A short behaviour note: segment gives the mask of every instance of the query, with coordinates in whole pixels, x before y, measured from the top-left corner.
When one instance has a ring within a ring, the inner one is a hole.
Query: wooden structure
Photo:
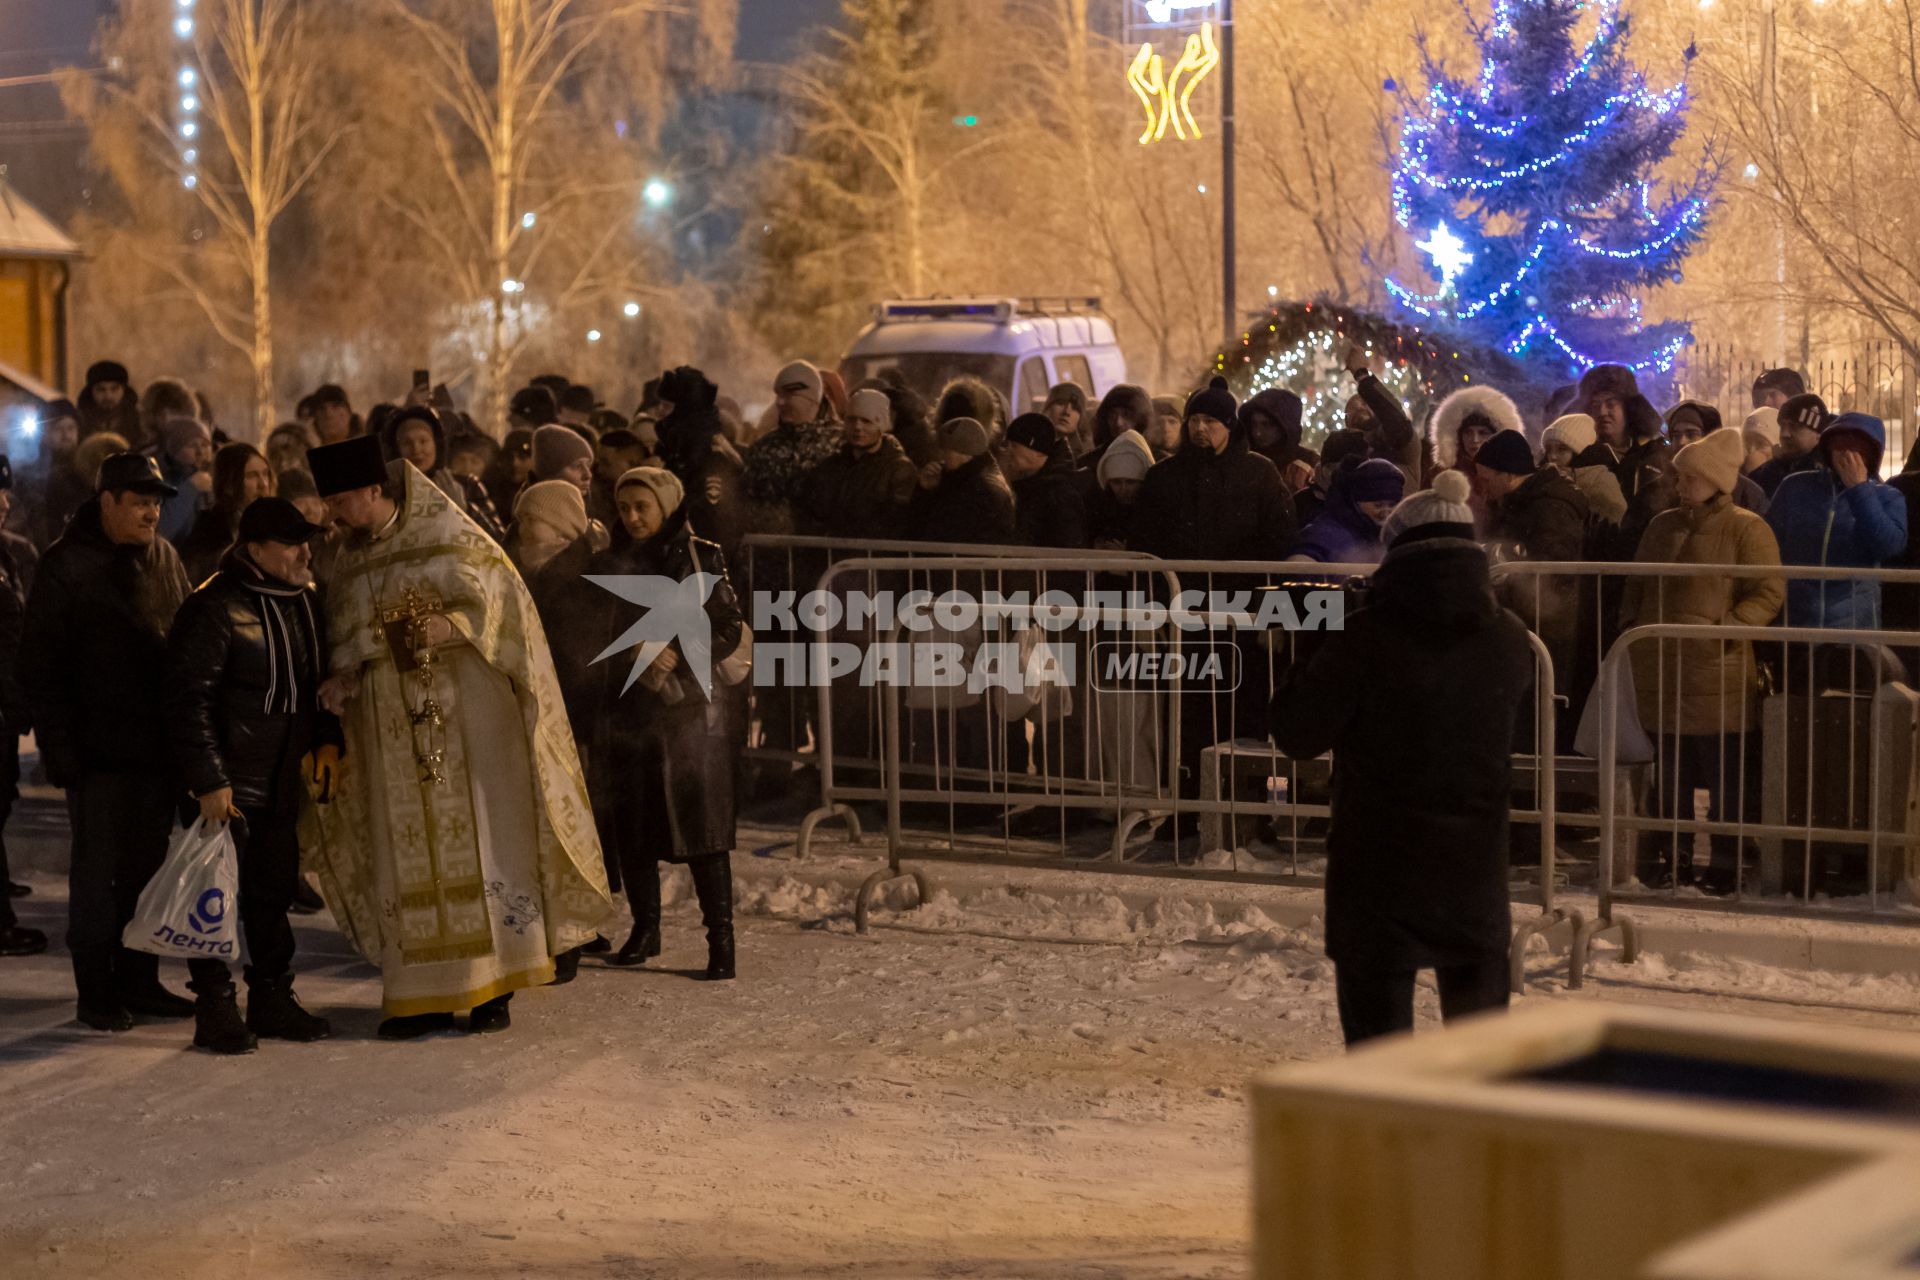
[[[1395,1037],[1342,1057],[1276,1071],[1257,1082],[1254,1098],[1255,1280],[1616,1280],[1653,1275],[1673,1280],[1880,1274],[1809,1266],[1776,1272],[1717,1267],[1726,1255],[1682,1247],[1722,1228],[1735,1229],[1748,1258],[1780,1236],[1780,1220],[1752,1222],[1754,1212],[1778,1207],[1789,1230],[1805,1221],[1794,1200],[1837,1178],[1884,1179],[1891,1197],[1856,1200],[1862,1216],[1852,1223],[1832,1202],[1849,1184],[1810,1203],[1828,1224],[1820,1256],[1885,1262],[1920,1243],[1920,1188],[1905,1180],[1920,1158],[1920,1037],[1825,1024],[1792,1023],[1582,1001],[1467,1021],[1438,1034]]]
[[[82,257],[79,246],[10,186],[0,166],[0,374],[15,398],[43,399],[46,388],[63,395],[69,386],[67,302],[72,263]]]

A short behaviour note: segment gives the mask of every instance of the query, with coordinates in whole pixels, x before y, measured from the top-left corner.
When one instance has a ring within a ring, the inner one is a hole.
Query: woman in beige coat
[[[1759,682],[1751,646],[1745,641],[1665,639],[1638,642],[1630,654],[1640,717],[1657,750],[1653,812],[1664,818],[1734,821],[1757,818],[1760,796],[1758,724]],[[1721,428],[1679,451],[1674,460],[1681,505],[1655,516],[1640,544],[1636,560],[1642,563],[1753,566],[1754,574],[1628,578],[1622,602],[1622,628],[1657,623],[1760,626],[1773,622],[1785,598],[1784,579],[1766,571],[1780,567],[1775,536],[1763,519],[1734,505],[1732,497],[1745,453],[1740,432]],[[1688,832],[1650,832],[1640,846],[1640,878],[1650,884],[1669,885],[1676,866],[1710,892],[1729,892],[1736,883],[1737,845],[1732,837],[1713,837],[1712,867],[1692,867],[1693,838]]]

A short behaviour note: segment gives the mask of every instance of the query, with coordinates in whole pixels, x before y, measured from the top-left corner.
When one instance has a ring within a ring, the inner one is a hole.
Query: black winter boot
[[[649,928],[643,928],[637,921],[632,932],[616,953],[608,958],[607,964],[615,966],[627,967],[640,965],[661,954],[661,938],[659,922],[655,921]]]
[[[243,1021],[236,999],[236,988],[230,979],[188,984],[198,997],[194,1004],[195,1031],[193,1041],[195,1047],[221,1055],[241,1055],[255,1052],[258,1040]]]
[[[560,953],[553,957],[555,974],[548,985],[564,985],[574,981],[578,974],[584,947],[576,947]]]
[[[293,991],[291,974],[258,982],[249,979],[249,998],[245,1021],[248,1028],[261,1038],[280,1039],[303,1043],[318,1041],[330,1037],[331,1027],[328,1021],[303,1009]]]
[[[709,963],[704,976],[709,982],[735,979],[735,946],[732,917],[733,913],[732,881],[729,852],[720,853],[691,861],[689,866],[707,934],[709,950]]]
[[[475,1034],[483,1034],[504,1031],[512,1025],[508,1006],[513,996],[509,993],[475,1007],[469,1014],[468,1032]]]

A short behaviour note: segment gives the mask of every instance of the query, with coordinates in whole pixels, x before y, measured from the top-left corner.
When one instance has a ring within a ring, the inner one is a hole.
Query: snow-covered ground
[[[323,921],[300,922],[300,992],[337,1025],[335,1040],[222,1061],[188,1050],[189,1024],[148,1024],[117,1038],[76,1029],[64,954],[0,963],[0,1275],[92,1277],[207,1274],[238,1277],[1240,1277],[1247,1234],[1246,1089],[1261,1069],[1339,1051],[1330,973],[1312,929],[1284,929],[1253,903],[1218,912],[1172,885],[1074,875],[942,868],[936,900],[915,912],[897,894],[865,937],[851,926],[853,860],[829,851],[805,864],[740,856],[741,980],[717,986],[689,980],[705,958],[683,873],[671,883],[666,956],[658,969],[620,972],[589,964],[572,986],[522,994],[506,1035],[397,1044],[374,1042],[378,981]],[[1920,1029],[1920,987],[1911,977],[1845,978],[1682,956],[1599,966],[1588,992],[1565,994],[1556,960],[1542,953],[1529,999],[1623,999]],[[35,872],[25,922],[57,932],[63,896],[56,877]],[[1433,994],[1421,991],[1423,1022],[1435,1019]]]

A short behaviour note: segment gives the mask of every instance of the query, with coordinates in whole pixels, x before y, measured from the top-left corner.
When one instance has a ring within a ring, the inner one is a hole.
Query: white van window
[[[1074,382],[1090,399],[1096,397],[1096,391],[1089,363],[1086,357],[1078,355],[1065,355],[1054,358],[1059,382]]]
[[[1022,366],[1019,385],[1016,396],[1016,415],[1039,410],[1043,405],[1050,387],[1044,360],[1039,356],[1027,358]]]

